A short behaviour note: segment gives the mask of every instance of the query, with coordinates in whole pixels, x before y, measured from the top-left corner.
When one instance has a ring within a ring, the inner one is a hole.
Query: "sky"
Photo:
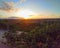
[[[31,17],[32,18],[60,18],[60,0],[0,0],[0,18],[6,18],[10,17],[15,16],[18,11],[23,10],[30,10],[34,12],[36,14],[38,14]]]

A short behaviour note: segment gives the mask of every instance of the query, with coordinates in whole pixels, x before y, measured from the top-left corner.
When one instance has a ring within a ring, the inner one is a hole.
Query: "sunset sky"
[[[8,17],[19,17],[19,16],[22,17],[22,16],[25,17],[24,15],[28,15],[26,17],[28,17],[29,16],[30,18],[60,18],[60,0],[0,0],[0,18],[8,18]],[[23,13],[22,12],[23,12]],[[21,15],[22,14],[22,15]],[[24,15],[23,15],[24,14]]]

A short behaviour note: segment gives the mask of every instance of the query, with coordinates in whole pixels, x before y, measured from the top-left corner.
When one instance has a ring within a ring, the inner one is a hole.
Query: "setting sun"
[[[16,14],[17,16],[22,17],[25,19],[29,19],[31,16],[32,15],[36,14],[32,11],[30,10],[20,10],[22,11],[18,11]]]

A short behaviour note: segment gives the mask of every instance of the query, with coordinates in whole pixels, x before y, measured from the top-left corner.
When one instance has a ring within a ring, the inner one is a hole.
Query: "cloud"
[[[15,7],[22,3],[26,1],[27,0],[19,0],[19,1],[15,3],[16,2],[11,1],[11,2],[4,1],[2,4],[2,6],[0,6],[0,10],[8,12],[15,12],[21,9],[22,8],[17,8]]]
[[[26,0],[20,0],[15,4],[16,6],[23,3],[24,2],[26,2]]]
[[[0,8],[0,10],[7,11],[5,12],[10,12],[14,10],[15,10],[14,5],[14,3],[12,2],[3,2],[3,4]]]
[[[27,1],[25,0],[20,0],[21,3]]]

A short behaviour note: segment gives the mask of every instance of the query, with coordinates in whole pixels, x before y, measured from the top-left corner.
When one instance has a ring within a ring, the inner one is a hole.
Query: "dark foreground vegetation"
[[[19,20],[0,20],[0,27],[1,25],[0,29],[3,29],[1,28],[6,29],[10,31],[4,33],[4,37],[6,40],[7,41],[3,44],[5,44],[11,48],[60,48],[60,19],[43,19],[39,20],[41,19],[29,20],[21,20],[17,19]]]

